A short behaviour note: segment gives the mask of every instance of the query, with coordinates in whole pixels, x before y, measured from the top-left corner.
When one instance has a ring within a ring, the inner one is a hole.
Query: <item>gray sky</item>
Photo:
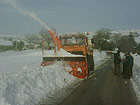
[[[112,30],[136,29],[140,29],[140,0],[16,0],[23,10],[30,11],[36,13],[39,18],[50,27],[51,27],[55,28],[58,33],[73,32],[95,31],[96,30],[102,27],[111,29]],[[0,33],[11,34],[18,34],[35,33],[39,32],[42,27],[39,23],[32,19],[26,16],[21,15],[17,10],[8,5],[4,4],[0,2]]]

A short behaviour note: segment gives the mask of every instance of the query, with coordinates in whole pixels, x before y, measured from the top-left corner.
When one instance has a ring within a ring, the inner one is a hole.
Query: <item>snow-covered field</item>
[[[10,41],[3,39],[0,38],[0,45],[12,45],[12,41]]]
[[[15,52],[11,51],[2,53],[0,53],[0,105],[33,105],[40,101],[41,99],[49,96],[60,90],[60,89],[65,87],[69,85],[74,81],[77,79],[64,70],[62,66],[62,62],[57,62],[54,64],[46,67],[42,67],[40,66],[41,58],[41,51],[37,50],[27,50],[29,51]],[[107,55],[103,52],[99,53],[96,49],[94,53],[95,65],[97,66],[101,64],[103,59],[106,59]]]
[[[137,95],[138,100],[140,101],[140,56],[136,54],[133,55],[134,59],[134,63],[133,72],[133,76],[132,81],[134,89]]]
[[[1,52],[0,55],[0,73],[8,73],[19,72],[25,70],[26,70],[27,66],[28,67],[27,71],[28,69],[30,70],[29,66],[30,68],[31,66],[31,68],[36,66],[40,66],[39,65],[41,61],[41,51],[39,50],[27,50],[29,51],[25,51],[19,52],[13,51]]]

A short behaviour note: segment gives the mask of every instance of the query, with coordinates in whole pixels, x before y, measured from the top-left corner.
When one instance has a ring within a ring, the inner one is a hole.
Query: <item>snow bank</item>
[[[140,56],[136,54],[133,55],[134,59],[134,63],[133,72],[133,76],[132,81],[134,89],[137,95],[138,100],[140,101]]]
[[[37,50],[32,50],[30,51],[14,52],[12,51],[8,52],[0,53],[0,99],[0,105],[33,105],[40,101],[40,100],[48,97],[55,93],[64,87],[68,86],[70,84],[77,79],[71,75],[67,72],[64,69],[62,65],[63,62],[57,62],[53,65],[48,66],[44,67],[40,67],[41,59],[41,51]],[[96,67],[100,65],[107,57],[105,52],[100,52],[96,50],[94,52],[94,57],[95,65]],[[60,55],[71,55],[69,56],[73,55],[68,53],[62,50],[61,49]],[[47,51],[47,54],[50,54],[54,51]]]
[[[62,88],[72,83],[76,78],[71,75],[67,72],[65,71],[62,65],[62,62],[56,62],[56,64],[45,67],[40,67],[41,59],[41,51],[37,50],[28,50],[30,51],[25,51],[19,52],[11,51],[5,52],[0,53],[0,100],[0,105],[33,105],[45,97],[45,98],[53,94]],[[62,55],[64,55],[63,54],[68,56],[68,54],[66,51],[60,50],[62,51],[58,53]],[[54,51],[48,51],[47,54],[49,54],[53,52]]]
[[[103,63],[104,63],[105,60],[109,58],[108,57],[106,53],[104,51],[100,52],[97,50],[95,50],[93,56],[94,54],[94,57],[95,69]]]
[[[27,67],[24,68],[25,70],[21,72],[7,75],[0,75],[0,105],[33,105],[37,102],[42,98],[47,97],[55,93],[55,92],[68,85],[77,78],[74,77],[64,70],[64,68],[60,65],[63,65],[59,62],[58,61],[55,65],[51,65],[46,67],[33,67],[32,70]]]

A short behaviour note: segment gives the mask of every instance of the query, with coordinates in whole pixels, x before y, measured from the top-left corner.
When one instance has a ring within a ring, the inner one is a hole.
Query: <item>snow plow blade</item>
[[[52,64],[56,61],[63,61],[67,63],[71,68],[71,70],[65,70],[67,71],[74,76],[78,78],[86,78],[87,76],[87,72],[88,74],[87,69],[87,64],[86,57],[85,56],[81,56],[75,57],[76,56],[64,57],[65,56],[59,57],[61,56],[58,57],[54,56],[56,57],[43,57],[43,63],[42,61],[41,66],[46,66]],[[65,69],[65,66],[64,67]]]
[[[86,61],[86,57],[43,57],[43,61],[47,61],[45,62],[50,61]]]

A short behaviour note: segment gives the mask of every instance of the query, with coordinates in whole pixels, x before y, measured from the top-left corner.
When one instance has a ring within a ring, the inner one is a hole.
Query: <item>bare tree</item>
[[[101,37],[103,39],[110,39],[111,32],[110,29],[105,28],[101,28],[95,32],[96,35]]]
[[[122,36],[119,43],[119,48],[123,50],[124,52],[131,51],[129,52],[134,52],[135,49],[134,48],[136,47],[136,43],[134,39],[133,35],[129,34],[131,35],[126,36]]]
[[[98,30],[94,33],[96,34],[93,38],[93,42],[96,48],[100,50],[101,50],[101,48],[104,42],[110,39],[110,35],[111,35],[110,29],[102,28]]]
[[[116,47],[120,46],[117,44],[119,44],[122,37],[120,33],[116,33],[118,34],[114,34],[112,38],[113,41],[115,45],[115,47]]]
[[[47,29],[41,29],[41,32],[40,30],[39,34],[41,37],[41,39],[45,40],[45,41],[47,44],[47,48],[51,47],[50,46],[51,41],[52,43],[52,39]],[[55,31],[55,30],[54,29],[54,31]]]
[[[41,38],[36,34],[29,34],[25,36],[25,40],[29,43],[40,44],[41,42]]]

